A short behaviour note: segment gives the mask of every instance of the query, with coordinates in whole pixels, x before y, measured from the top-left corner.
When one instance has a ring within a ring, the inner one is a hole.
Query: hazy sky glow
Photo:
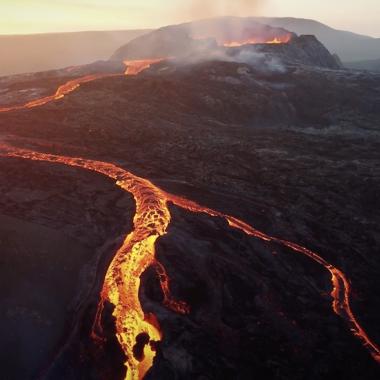
[[[16,34],[86,30],[124,29],[162,26],[167,24],[176,23],[193,19],[227,14],[238,15],[290,16],[312,18],[328,24],[333,27],[348,30],[380,37],[380,0],[280,0],[185,0],[66,0],[0,0],[0,34]]]

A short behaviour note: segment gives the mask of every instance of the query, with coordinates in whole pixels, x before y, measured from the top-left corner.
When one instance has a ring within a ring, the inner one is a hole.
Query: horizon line
[[[151,31],[159,29],[168,26],[197,21],[203,20],[233,17],[240,18],[269,18],[278,19],[285,18],[299,20],[306,20],[316,22],[334,30],[352,33],[366,37],[377,39],[380,39],[380,36],[359,32],[355,32],[351,30],[346,29],[342,29],[331,26],[328,24],[314,19],[301,17],[287,16],[278,16],[274,17],[270,16],[232,16],[227,15],[225,16],[218,16],[201,19],[198,18],[177,23],[175,22],[155,27],[153,26],[127,28],[105,29],[79,29],[75,30],[59,31],[46,31],[26,33],[0,33],[0,38],[5,37],[20,37],[33,36],[52,35],[65,34],[88,33],[108,33],[135,31]]]

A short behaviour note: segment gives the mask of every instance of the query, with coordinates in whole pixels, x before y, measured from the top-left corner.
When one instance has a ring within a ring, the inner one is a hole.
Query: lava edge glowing
[[[171,218],[167,203],[171,203],[186,210],[197,213],[205,213],[211,216],[225,219],[230,226],[258,239],[283,245],[297,252],[305,255],[329,271],[332,277],[332,307],[335,313],[347,321],[352,330],[378,363],[380,363],[380,349],[368,336],[357,320],[352,311],[350,303],[350,297],[351,287],[348,280],[344,274],[317,254],[297,244],[271,236],[257,230],[246,223],[236,218],[197,204],[184,198],[162,191],[146,179],[140,178],[125,170],[117,167],[109,163],[42,153],[16,148],[2,144],[0,148],[3,156],[18,157],[32,160],[53,162],[82,168],[100,173],[117,181],[117,185],[126,191],[132,193],[136,201],[136,214],[134,218],[135,229],[127,238],[116,254],[107,272],[101,295],[102,300],[100,306],[108,299],[115,307],[113,314],[116,319],[116,327],[118,340],[127,358],[126,365],[128,369],[126,380],[142,379],[147,371],[152,365],[155,354],[154,343],[162,338],[157,321],[152,315],[144,315],[138,296],[141,274],[151,265],[157,264],[155,257],[155,243],[158,237],[165,234]],[[145,358],[140,362],[133,357],[133,349],[137,336],[142,333],[149,334],[150,344],[145,345]],[[182,309],[184,303],[178,302],[179,307],[172,308],[178,312],[188,312],[188,308]],[[172,301],[176,305],[177,301]]]
[[[211,216],[225,219],[230,226],[258,239],[283,245],[310,258],[330,272],[332,285],[331,297],[333,311],[347,321],[351,329],[379,364],[380,362],[380,349],[368,336],[353,314],[350,303],[351,286],[344,273],[329,263],[317,254],[297,244],[271,236],[257,230],[243,221],[177,196],[164,192],[148,181],[110,163],[41,153],[13,147],[3,143],[0,146],[2,156],[23,158],[32,160],[54,162],[82,168],[100,173],[116,181],[117,185],[127,192],[133,194],[136,204],[136,213],[134,217],[134,231],[125,238],[121,247],[116,253],[107,271],[101,294],[101,299],[92,335],[96,339],[102,339],[98,335],[101,330],[100,320],[104,302],[108,301],[113,304],[117,338],[127,359],[125,364],[127,369],[126,380],[141,380],[152,366],[155,355],[155,343],[163,339],[159,324],[154,314],[145,314],[139,301],[140,277],[148,267],[155,266],[163,294],[163,304],[177,313],[184,314],[191,312],[189,306],[184,302],[172,299],[169,287],[169,279],[163,266],[155,259],[155,244],[158,238],[166,234],[171,218],[168,206],[169,202],[189,211],[199,213],[205,213]],[[19,106],[0,108],[0,113],[36,107],[61,98],[78,88],[83,83],[106,77],[119,76],[124,74],[95,74],[72,80],[59,87],[54,95],[35,100]],[[125,75],[136,75],[164,58],[148,60],[125,61],[127,68]],[[144,345],[142,359],[134,357],[135,338],[144,333],[148,338],[148,343]]]

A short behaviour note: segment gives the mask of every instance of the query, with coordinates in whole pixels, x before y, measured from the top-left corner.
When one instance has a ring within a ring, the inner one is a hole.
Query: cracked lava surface
[[[190,212],[207,214],[211,216],[225,219],[231,227],[239,230],[250,236],[268,242],[279,244],[308,257],[331,273],[332,293],[332,310],[346,321],[350,329],[377,362],[380,363],[380,349],[367,335],[352,311],[350,303],[351,285],[344,273],[314,252],[297,244],[268,235],[238,219],[200,205],[187,199],[164,192],[152,183],[110,163],[78,158],[47,154],[13,147],[4,143],[0,143],[0,156],[15,157],[31,160],[51,162],[81,168],[100,173],[114,180],[119,187],[133,195],[136,203],[136,213],[134,217],[134,231],[127,236],[115,255],[107,271],[104,281],[97,316],[92,333],[93,339],[101,339],[101,331],[100,320],[104,302],[108,301],[114,305],[113,315],[115,319],[117,338],[126,358],[127,380],[143,379],[146,373],[152,367],[155,354],[155,344],[163,338],[158,321],[154,315],[144,313],[139,299],[140,277],[147,268],[153,265],[157,271],[164,297],[163,304],[177,313],[186,314],[190,312],[190,308],[184,302],[172,299],[170,292],[170,282],[164,267],[155,259],[155,244],[158,238],[166,234],[171,218],[168,202],[178,206]],[[54,95],[32,101],[24,105],[5,108],[0,108],[0,112],[14,111],[39,106],[59,99],[78,88],[83,83],[110,76],[118,76],[123,74],[97,74],[72,80],[59,87]],[[126,74],[135,75],[162,59],[147,61],[136,61],[136,67],[133,67],[133,62],[125,62],[130,66]],[[144,347],[142,353],[136,354],[136,346]]]

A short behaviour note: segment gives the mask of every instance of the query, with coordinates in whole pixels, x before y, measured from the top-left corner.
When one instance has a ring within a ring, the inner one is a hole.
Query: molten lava
[[[189,312],[188,306],[182,302],[175,301],[170,298],[168,278],[163,266],[155,260],[155,244],[158,238],[166,233],[171,217],[167,204],[170,202],[191,212],[204,213],[214,217],[224,218],[230,226],[258,239],[283,245],[310,258],[330,272],[332,277],[332,305],[334,312],[347,321],[352,331],[360,340],[376,361],[380,363],[380,348],[372,342],[353,314],[350,304],[351,287],[344,273],[310,250],[294,243],[267,235],[238,219],[200,205],[196,203],[162,191],[150,182],[114,165],[109,163],[41,153],[15,148],[2,144],[0,148],[4,156],[59,163],[79,167],[98,172],[115,180],[117,185],[134,196],[136,203],[136,214],[134,218],[134,231],[126,237],[107,271],[101,295],[101,301],[99,305],[98,322],[104,302],[108,299],[115,307],[113,314],[116,320],[117,338],[127,358],[126,364],[127,370],[126,380],[141,380],[152,365],[155,354],[155,342],[159,341],[162,337],[157,320],[153,315],[144,313],[139,300],[140,277],[149,266],[155,265],[160,276],[165,305],[180,313]],[[136,357],[133,350],[140,336],[147,337],[142,357]],[[101,326],[96,325],[96,329],[101,331]]]
[[[101,331],[100,318],[105,300],[111,302],[115,307],[113,312],[116,322],[116,334],[121,347],[127,359],[126,363],[127,371],[126,379],[131,380],[142,379],[152,365],[155,354],[155,343],[160,341],[162,337],[157,320],[154,315],[144,313],[139,300],[140,277],[149,266],[154,265],[158,269],[165,305],[175,311],[182,314],[190,312],[188,306],[183,302],[172,299],[169,290],[169,280],[164,268],[155,258],[155,244],[157,239],[165,234],[171,218],[164,193],[148,181],[138,177],[112,164],[82,159],[46,154],[13,148],[5,145],[0,145],[0,149],[9,157],[20,157],[32,160],[53,162],[86,169],[100,173],[116,181],[117,185],[126,191],[133,194],[136,204],[136,213],[134,219],[134,231],[127,236],[114,258],[107,271],[102,289],[100,302],[93,334],[94,338]],[[140,336],[148,337],[142,357],[135,357],[134,348]]]
[[[28,109],[44,105],[53,101],[61,99],[68,94],[76,90],[82,84],[104,78],[121,76],[125,74],[121,74],[111,73],[111,74],[98,73],[77,78],[69,81],[57,88],[55,94],[31,101],[24,104],[7,107],[0,107],[0,112],[7,112]],[[129,76],[136,75],[147,69],[156,63],[162,62],[165,58],[156,58],[158,59],[140,60],[136,60],[124,61],[127,67],[125,75]],[[68,68],[67,71],[70,72],[72,68]]]
[[[351,330],[360,340],[376,361],[380,363],[380,349],[368,336],[355,317],[350,306],[351,286],[344,273],[310,250],[294,243],[267,235],[238,219],[177,196],[164,192],[150,182],[110,163],[41,153],[17,148],[0,143],[1,156],[16,157],[33,160],[52,162],[85,169],[100,173],[114,180],[119,187],[133,195],[136,203],[136,213],[134,217],[134,231],[125,238],[122,245],[115,255],[106,273],[97,315],[92,336],[97,338],[102,329],[100,323],[104,302],[109,301],[114,305],[113,315],[115,319],[117,339],[126,357],[127,380],[141,380],[152,365],[155,355],[155,343],[163,338],[155,315],[144,313],[139,299],[140,279],[144,271],[151,266],[155,267],[159,278],[164,298],[164,305],[176,312],[183,314],[189,313],[189,307],[183,302],[172,299],[169,288],[169,278],[164,267],[155,259],[155,244],[158,238],[165,235],[171,219],[168,203],[172,203],[191,212],[204,213],[214,217],[224,218],[230,226],[258,239],[279,244],[308,257],[330,272],[332,280],[332,309],[348,323]],[[114,76],[120,74],[97,74],[70,81],[59,87],[54,95],[30,102],[24,105],[0,109],[0,112],[31,108],[59,99],[78,88],[80,84],[108,76]],[[128,68],[125,75],[135,75],[163,59],[126,61]],[[140,341],[144,342],[143,352],[137,355],[135,348]],[[252,43],[246,40],[237,42],[241,44]],[[277,39],[266,43],[279,43]]]
[[[69,81],[63,85],[59,86],[55,94],[31,101],[26,104],[0,108],[0,112],[6,112],[19,110],[32,108],[37,107],[62,98],[66,95],[72,92],[78,88],[82,84],[106,77],[118,76],[120,74],[94,74],[85,76],[75,79]]]
[[[151,67],[151,65],[158,63],[168,58],[157,58],[155,59],[135,60],[130,60],[124,61],[124,63],[127,67],[125,74],[131,76],[136,75],[147,69]]]
[[[222,41],[219,43],[225,47],[237,47],[252,44],[282,44],[287,43],[292,39],[292,35],[290,34],[286,34],[284,35],[267,38],[259,37],[243,38],[235,40],[228,40]]]

